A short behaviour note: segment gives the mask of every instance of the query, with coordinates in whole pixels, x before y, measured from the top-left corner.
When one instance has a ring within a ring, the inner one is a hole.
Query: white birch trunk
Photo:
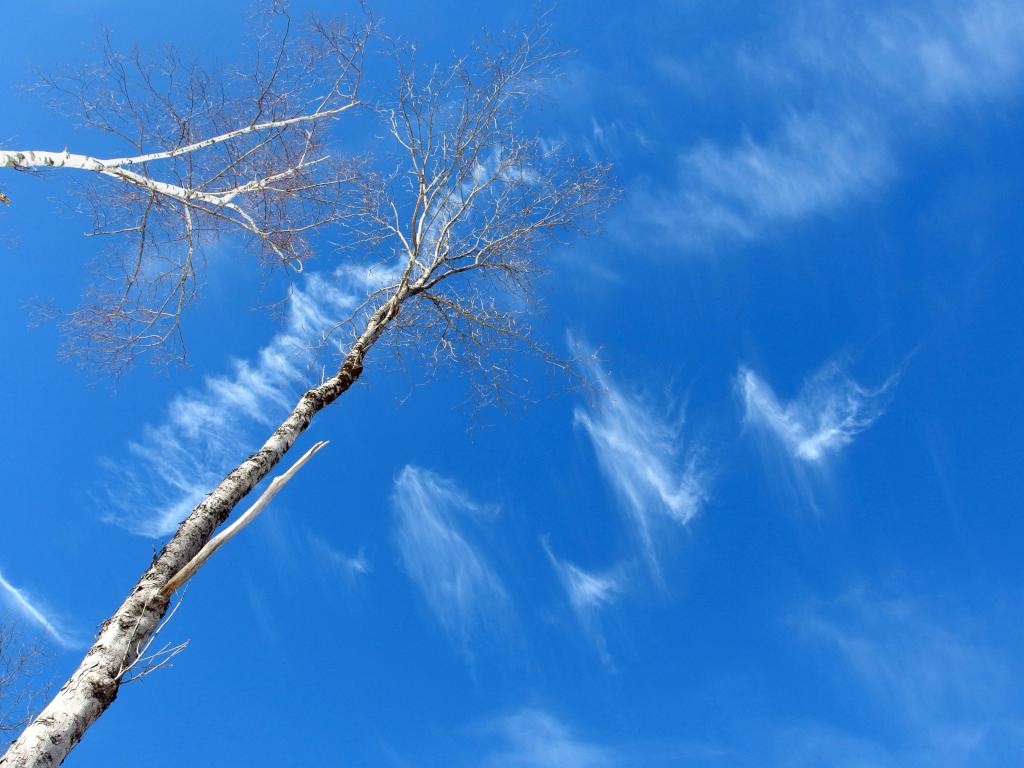
[[[197,555],[242,498],[267,476],[310,423],[315,415],[345,392],[360,377],[364,356],[398,312],[403,295],[397,294],[373,313],[362,336],[354,342],[337,374],[305,393],[286,420],[271,434],[259,451],[240,464],[195,508],[145,572],[117,611],[105,622],[82,662],[48,705],[9,748],[0,761],[1,768],[51,768],[60,765],[88,729],[116,698],[123,674],[135,661],[168,610],[169,598],[162,593],[166,584]]]

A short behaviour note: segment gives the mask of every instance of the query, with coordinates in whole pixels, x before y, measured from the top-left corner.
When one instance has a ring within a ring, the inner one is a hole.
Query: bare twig
[[[8,623],[0,623],[0,747],[6,742],[5,734],[17,733],[33,716],[33,706],[36,699],[36,676],[37,670],[43,660],[43,653],[37,645],[21,639],[15,625]]]
[[[167,643],[158,650],[150,654],[149,649],[164,630],[176,614],[184,599],[184,592],[173,607],[147,639],[136,641],[140,627],[139,621],[136,624],[132,638],[128,645],[116,678],[122,684],[140,680],[162,667],[169,666],[173,658],[186,649],[191,643],[187,640],[176,644]],[[129,656],[135,657],[132,661],[128,661]]]

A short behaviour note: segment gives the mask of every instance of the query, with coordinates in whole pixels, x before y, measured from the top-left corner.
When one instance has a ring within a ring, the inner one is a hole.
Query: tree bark
[[[93,722],[97,720],[116,698],[124,673],[135,662],[169,608],[169,598],[162,594],[163,587],[198,553],[239,502],[272,470],[318,413],[350,388],[362,373],[364,356],[398,311],[403,295],[397,294],[372,314],[362,335],[352,345],[336,375],[306,392],[286,419],[257,451],[227,475],[181,524],[114,614],[102,624],[99,634],[74,673],[45,708],[0,758],[1,768],[52,768],[62,763]]]

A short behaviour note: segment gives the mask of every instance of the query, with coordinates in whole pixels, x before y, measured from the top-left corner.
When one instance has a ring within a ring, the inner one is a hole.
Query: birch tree
[[[330,112],[335,116],[355,100],[347,92],[339,106],[335,76],[320,77],[331,95],[310,111],[283,110],[273,113],[268,137],[285,129],[303,131],[284,164],[259,163],[255,184],[238,175],[197,186],[187,175],[166,185],[134,167],[155,168],[157,160],[185,164],[204,147],[229,147],[234,138],[213,142],[195,137],[135,156],[148,159],[128,165],[82,159],[57,161],[65,156],[7,152],[8,164],[38,163],[99,174],[139,192],[134,215],[145,215],[146,200],[160,201],[184,216],[199,214],[263,242],[272,254],[288,262],[303,258],[287,237],[327,222],[339,225],[346,256],[385,264],[390,278],[333,330],[342,351],[332,373],[303,394],[290,413],[255,452],[236,467],[193,509],[100,631],[77,670],[0,761],[4,768],[58,765],[115,699],[123,682],[150,653],[153,638],[167,615],[173,595],[230,536],[214,536],[240,501],[274,469],[319,412],[333,404],[359,380],[373,350],[384,343],[402,353],[412,352],[429,366],[453,363],[467,368],[485,401],[497,396],[514,375],[515,354],[530,351],[557,365],[563,364],[531,333],[532,284],[544,270],[544,255],[563,238],[592,225],[611,199],[605,166],[576,161],[561,147],[522,131],[522,116],[555,71],[559,56],[548,47],[543,28],[516,37],[508,44],[483,46],[450,67],[423,69],[401,48],[390,57],[397,63],[397,88],[372,106],[388,140],[373,170],[328,179],[329,184],[350,193],[325,207],[289,209],[273,231],[251,213],[235,211],[251,193],[263,200],[283,183],[304,193],[306,169],[328,167],[307,145],[306,130]],[[218,122],[218,139],[260,124],[266,109],[254,102],[247,124],[228,130]],[[229,528],[231,535],[266,504],[266,494]],[[272,495],[320,444],[267,490]],[[245,141],[260,142],[251,129]],[[136,231],[137,242],[149,243]]]

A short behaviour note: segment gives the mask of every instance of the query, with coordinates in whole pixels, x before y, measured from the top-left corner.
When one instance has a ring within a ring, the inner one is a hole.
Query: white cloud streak
[[[35,600],[23,589],[19,589],[13,585],[0,572],[0,596],[14,611],[37,627],[59,645],[66,648],[73,648],[78,646],[77,642],[68,634],[39,602]]]
[[[617,754],[609,748],[583,740],[572,732],[567,726],[550,714],[536,709],[524,709],[514,714],[494,721],[490,729],[497,734],[503,744],[483,762],[484,768],[605,768],[619,763]]]
[[[859,434],[870,427],[884,411],[889,393],[897,380],[893,376],[879,388],[869,389],[861,386],[847,376],[841,363],[831,361],[806,381],[797,397],[787,403],[780,402],[770,386],[749,368],[741,367],[737,375],[737,387],[745,409],[744,423],[764,430],[778,440],[793,460],[810,465],[820,465],[835,456]]]
[[[606,372],[594,362],[587,372],[600,390],[591,409],[580,407],[575,410],[575,423],[586,432],[594,448],[600,468],[617,495],[644,555],[654,574],[658,574],[659,533],[666,525],[683,526],[695,516],[708,498],[707,476],[700,468],[695,450],[684,451],[682,436],[683,420],[659,416],[643,399],[616,386]]]
[[[470,639],[482,625],[501,625],[511,606],[505,587],[485,556],[462,529],[465,522],[487,520],[496,514],[495,508],[478,504],[466,496],[453,482],[434,473],[414,466],[405,466],[396,479],[393,496],[395,516],[395,539],[404,569],[418,588],[428,607],[449,635],[459,640],[467,652]]]
[[[251,448],[263,431],[277,426],[309,384],[322,337],[357,306],[369,290],[387,283],[393,274],[387,269],[372,271],[350,266],[337,269],[331,276],[309,273],[290,295],[285,325],[253,359],[234,361],[232,374],[207,378],[202,388],[173,398],[163,423],[145,426],[141,438],[128,444],[128,459],[104,462],[112,478],[106,486],[106,519],[144,537],[166,536]]]

